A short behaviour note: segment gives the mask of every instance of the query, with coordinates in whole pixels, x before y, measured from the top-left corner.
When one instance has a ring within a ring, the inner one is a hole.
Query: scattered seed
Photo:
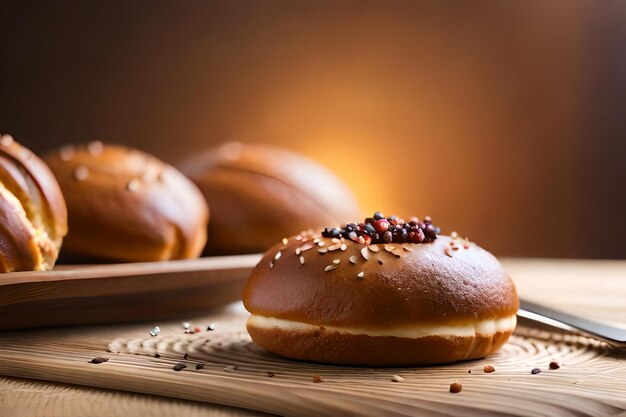
[[[495,372],[495,368],[494,367],[490,365],[485,365],[483,369],[485,373],[490,373]]]
[[[180,363],[175,364],[173,368],[174,371],[181,371],[186,368],[187,368],[187,365],[181,362],[178,362]]]
[[[273,262],[270,261],[269,263],[269,267],[271,270],[274,266]]]
[[[406,246],[402,246],[403,250],[408,251],[406,252],[411,252],[414,250],[411,248]]]
[[[155,326],[149,333],[152,337],[154,337],[160,334],[160,330],[159,326]]]
[[[322,377],[318,374],[314,374],[316,375],[313,375],[312,380],[315,383],[319,383],[323,382],[323,381]]]
[[[391,245],[385,245],[384,248],[387,252],[393,252],[395,249],[395,247]]]
[[[275,376],[275,373],[274,372],[268,371],[267,374],[267,376],[271,378]]]
[[[341,251],[345,251],[347,249],[347,245],[344,243],[342,243],[340,247]]]
[[[283,238],[282,241],[283,245],[287,245],[288,244],[288,240],[287,238]]]
[[[338,268],[338,266],[333,264],[334,265],[329,265],[325,267],[325,272],[328,272]]]
[[[392,382],[403,382],[404,380],[404,378],[398,375],[394,375],[391,379]]]
[[[460,383],[456,382],[450,384],[449,391],[452,393],[458,393],[462,391],[462,386]]]
[[[203,369],[205,365],[203,363],[199,363],[197,364],[196,365],[196,369],[198,370]]]
[[[379,247],[375,245],[370,245],[366,247],[368,248],[368,250],[375,253],[379,252]]]
[[[320,242],[317,242],[317,245],[321,247],[324,246],[325,246],[326,242],[322,241],[318,241]]]
[[[99,364],[109,361],[109,358],[105,357],[95,357],[88,363]]]
[[[127,191],[135,191],[139,189],[140,185],[140,184],[139,180],[135,179],[132,179],[127,183],[126,188]]]
[[[559,362],[553,361],[551,363],[550,361],[549,368],[552,370],[556,370],[560,368]]]
[[[362,280],[363,279],[364,279],[365,274],[363,273],[365,272],[360,272],[357,274],[357,278]]]
[[[279,251],[275,254],[274,259],[275,261],[276,259],[276,261],[280,259],[282,254],[282,253],[283,252]]]
[[[337,238],[333,238],[332,237],[331,242],[336,243],[340,243],[341,241]]]
[[[320,248],[322,249],[318,249],[318,252],[321,254],[326,254],[328,251],[328,249],[324,248]]]
[[[452,231],[450,234],[450,236],[453,240],[454,239],[458,238],[458,233],[456,231]]]
[[[370,257],[370,253],[366,246],[360,250],[361,254],[365,260],[369,260]]]
[[[341,244],[336,244],[328,247],[328,251],[333,251],[337,250],[341,248]]]
[[[207,328],[207,331],[214,331],[216,327],[216,324],[215,323],[211,323]]]
[[[181,323],[183,324],[182,325],[185,330],[189,329],[190,327],[190,322],[185,321]]]
[[[299,260],[302,266],[303,265],[305,264],[305,260],[304,256],[300,256],[299,259]]]
[[[541,373],[541,369],[537,368],[535,368],[531,370],[531,374],[537,374]]]
[[[335,259],[332,261],[334,263],[332,264],[339,265],[341,261],[340,259]]]
[[[74,154],[74,150],[73,146],[69,145],[64,145],[66,146],[61,147],[59,151],[59,157],[64,161],[68,161],[72,158]]]

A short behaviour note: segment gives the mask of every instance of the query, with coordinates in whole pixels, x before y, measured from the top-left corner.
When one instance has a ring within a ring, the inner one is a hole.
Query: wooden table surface
[[[264,414],[238,408],[170,398],[152,395],[141,394],[16,378],[0,377],[0,416],[28,417],[33,416],[133,416],[137,415],[164,416],[255,416]],[[603,321],[626,324],[626,261],[546,260],[524,259],[504,259],[504,263],[517,285],[520,295],[530,300]],[[624,396],[605,410],[607,414],[626,414],[621,404],[626,404],[626,360],[620,359],[623,377],[615,382],[623,387]],[[506,411],[504,403],[502,412]]]

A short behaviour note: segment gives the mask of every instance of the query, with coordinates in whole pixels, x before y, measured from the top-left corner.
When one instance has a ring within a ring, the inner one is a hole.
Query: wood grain
[[[626,354],[586,338],[522,326],[500,352],[489,358],[447,366],[420,368],[361,368],[329,366],[285,360],[262,350],[250,342],[243,325],[246,315],[239,306],[218,313],[196,317],[192,324],[202,326],[203,332],[185,335],[179,321],[161,322],[162,335],[152,338],[147,333],[151,325],[141,324],[41,330],[24,332],[6,332],[0,335],[0,374],[151,394],[226,405],[283,415],[456,415],[618,415],[626,412],[626,393],[623,382],[626,377]],[[576,308],[567,284],[575,265],[560,261],[561,268],[549,268],[556,263],[530,260],[505,262],[518,283],[521,294],[537,301],[550,300],[552,306]],[[626,263],[615,265],[591,262],[593,275],[581,274],[582,284],[570,284],[580,292],[592,281],[594,289],[586,291],[592,300],[581,311],[590,312],[596,304],[596,316],[618,322],[625,312],[619,306],[621,296],[626,295],[626,281],[618,278],[626,269]],[[448,392],[449,384],[454,381],[463,383],[463,391],[457,395]],[[110,357],[110,361],[99,365],[87,363],[92,357],[103,355]],[[537,269],[537,264],[553,270],[547,280]],[[180,372],[172,371],[173,364],[185,362],[189,367]],[[486,375],[481,369],[487,364],[493,365],[497,371]],[[549,370],[548,365],[554,359],[563,365],[557,370]],[[313,374],[320,374],[324,381],[317,384],[312,381]],[[402,375],[404,382],[391,382],[392,375]],[[217,323],[214,331],[204,330],[211,321]],[[536,367],[543,371],[534,376],[529,372]],[[196,370],[196,363],[204,363],[204,368]],[[12,399],[0,399],[0,407]],[[605,282],[608,294],[602,291]]]
[[[0,330],[21,328],[93,323],[133,321],[194,314],[238,300],[250,270],[258,261],[259,255],[244,255],[240,256],[217,257],[178,261],[78,266],[43,272],[21,272],[0,275]]]

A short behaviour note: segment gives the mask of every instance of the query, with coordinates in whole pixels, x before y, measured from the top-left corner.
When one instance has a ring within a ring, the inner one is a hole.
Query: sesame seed
[[[384,248],[387,252],[391,252],[395,250],[395,247],[391,245],[385,245]]]
[[[302,266],[303,265],[305,264],[305,259],[302,255],[301,257],[300,255],[299,260]]]
[[[279,251],[275,254],[274,259],[275,261],[276,259],[276,261],[280,259],[282,254],[282,253],[283,252]]]
[[[216,327],[216,324],[215,323],[211,323],[207,328],[208,331],[214,331]]]
[[[320,254],[324,254],[328,252],[328,249],[324,248],[320,248],[322,249],[318,249],[318,251]]]
[[[72,158],[74,154],[74,150],[73,146],[69,145],[64,145],[66,146],[61,147],[59,151],[59,157],[64,161],[68,161]]]
[[[316,245],[311,244],[307,244],[305,245],[304,245],[299,248],[300,250],[300,252],[304,252],[313,248]]]
[[[326,243],[324,241],[320,241],[316,244],[321,247],[321,246],[325,246]]]
[[[273,262],[270,261],[269,263],[269,267],[271,270],[274,266]]]
[[[296,255],[300,255],[301,251],[301,250],[300,248],[296,248],[295,253]]]
[[[6,134],[1,137],[0,142],[1,145],[6,147],[11,146],[14,142],[14,140],[12,136]]]
[[[403,382],[404,380],[404,378],[398,375],[394,375],[391,379],[392,382]]]
[[[102,153],[104,146],[102,142],[100,141],[92,141],[87,145],[87,149],[90,154],[94,156],[97,156]]]
[[[332,264],[339,265],[341,261],[340,259],[335,259],[332,261],[334,263]]]
[[[283,238],[282,241],[283,245],[287,245],[288,244],[288,240],[287,238]]]
[[[531,374],[537,374],[541,373],[541,369],[537,368],[535,368],[531,370]]]
[[[337,238],[333,238],[332,237],[331,242],[336,243],[340,243],[341,241]]]
[[[225,368],[224,366],[224,371],[228,373],[230,373],[236,371],[238,368],[235,366],[226,366]]]
[[[139,188],[140,184],[138,180],[136,179],[132,179],[127,183],[126,190],[131,191],[135,191]]]
[[[74,178],[79,181],[82,181],[88,178],[89,172],[87,167],[83,165],[79,165],[74,172]]]
[[[330,246],[329,245],[328,250],[331,251],[337,250],[341,248],[341,244],[336,244],[334,245]]]
[[[383,260],[382,259],[378,259],[378,261],[379,265],[383,265]]]
[[[322,240],[320,238],[316,238],[312,241],[316,244],[318,243]]]
[[[294,238],[299,241],[303,240],[302,239],[302,236],[301,235],[298,235]]]
[[[340,247],[341,251],[345,251],[347,248],[347,246],[344,242]]]
[[[403,249],[408,252],[412,252],[414,250],[411,248],[406,246],[402,246]]]
[[[329,265],[325,267],[325,272],[328,272],[338,268],[338,266],[336,265]]]
[[[452,231],[450,235],[451,238],[454,239],[458,238],[458,233],[456,231]]]
[[[380,252],[379,251],[379,247],[374,245],[371,245],[367,247],[368,250],[374,253]]]
[[[160,330],[159,326],[155,326],[149,333],[152,337],[154,337],[160,334]]]
[[[357,278],[362,279],[363,279],[365,275],[364,272],[360,272],[357,274]]]
[[[182,322],[182,325],[184,329],[189,329],[190,327],[190,323],[186,321]]]
[[[361,254],[365,260],[369,260],[370,254],[369,249],[368,251],[367,247],[365,247],[360,250]]]
[[[358,257],[353,255],[349,259],[350,263],[355,264],[357,263]]]

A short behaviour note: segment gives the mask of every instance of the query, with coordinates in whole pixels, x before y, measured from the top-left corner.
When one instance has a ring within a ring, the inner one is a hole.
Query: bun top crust
[[[46,156],[46,160],[57,177],[67,201],[69,212],[70,232],[67,237],[64,252],[68,257],[122,261],[152,261],[193,258],[199,255],[206,240],[206,227],[208,219],[208,208],[201,194],[191,181],[173,167],[142,151],[121,146],[103,144],[96,141],[85,146],[75,147],[68,146]]]
[[[400,327],[424,323],[435,324],[466,323],[509,316],[517,313],[518,301],[515,286],[495,257],[473,243],[463,242],[459,247],[454,238],[441,236],[431,243],[410,243],[373,244],[368,246],[345,239],[341,240],[315,236],[299,235],[270,249],[253,271],[245,289],[243,299],[246,309],[254,314],[313,324],[363,328]]]
[[[344,183],[328,170],[314,161],[290,151],[276,147],[263,145],[246,145],[236,142],[229,142],[219,147],[194,156],[179,164],[180,168],[201,190],[211,208],[212,214],[206,252],[212,254],[254,253],[266,250],[282,237],[291,235],[303,229],[342,222],[359,215],[359,210],[353,194]],[[233,224],[237,224],[244,233],[233,233]]]
[[[2,249],[0,271],[39,270],[52,268],[57,258],[63,238],[67,232],[67,208],[60,188],[53,174],[47,165],[31,151],[17,143],[10,135],[0,135],[0,176],[2,223]]]

